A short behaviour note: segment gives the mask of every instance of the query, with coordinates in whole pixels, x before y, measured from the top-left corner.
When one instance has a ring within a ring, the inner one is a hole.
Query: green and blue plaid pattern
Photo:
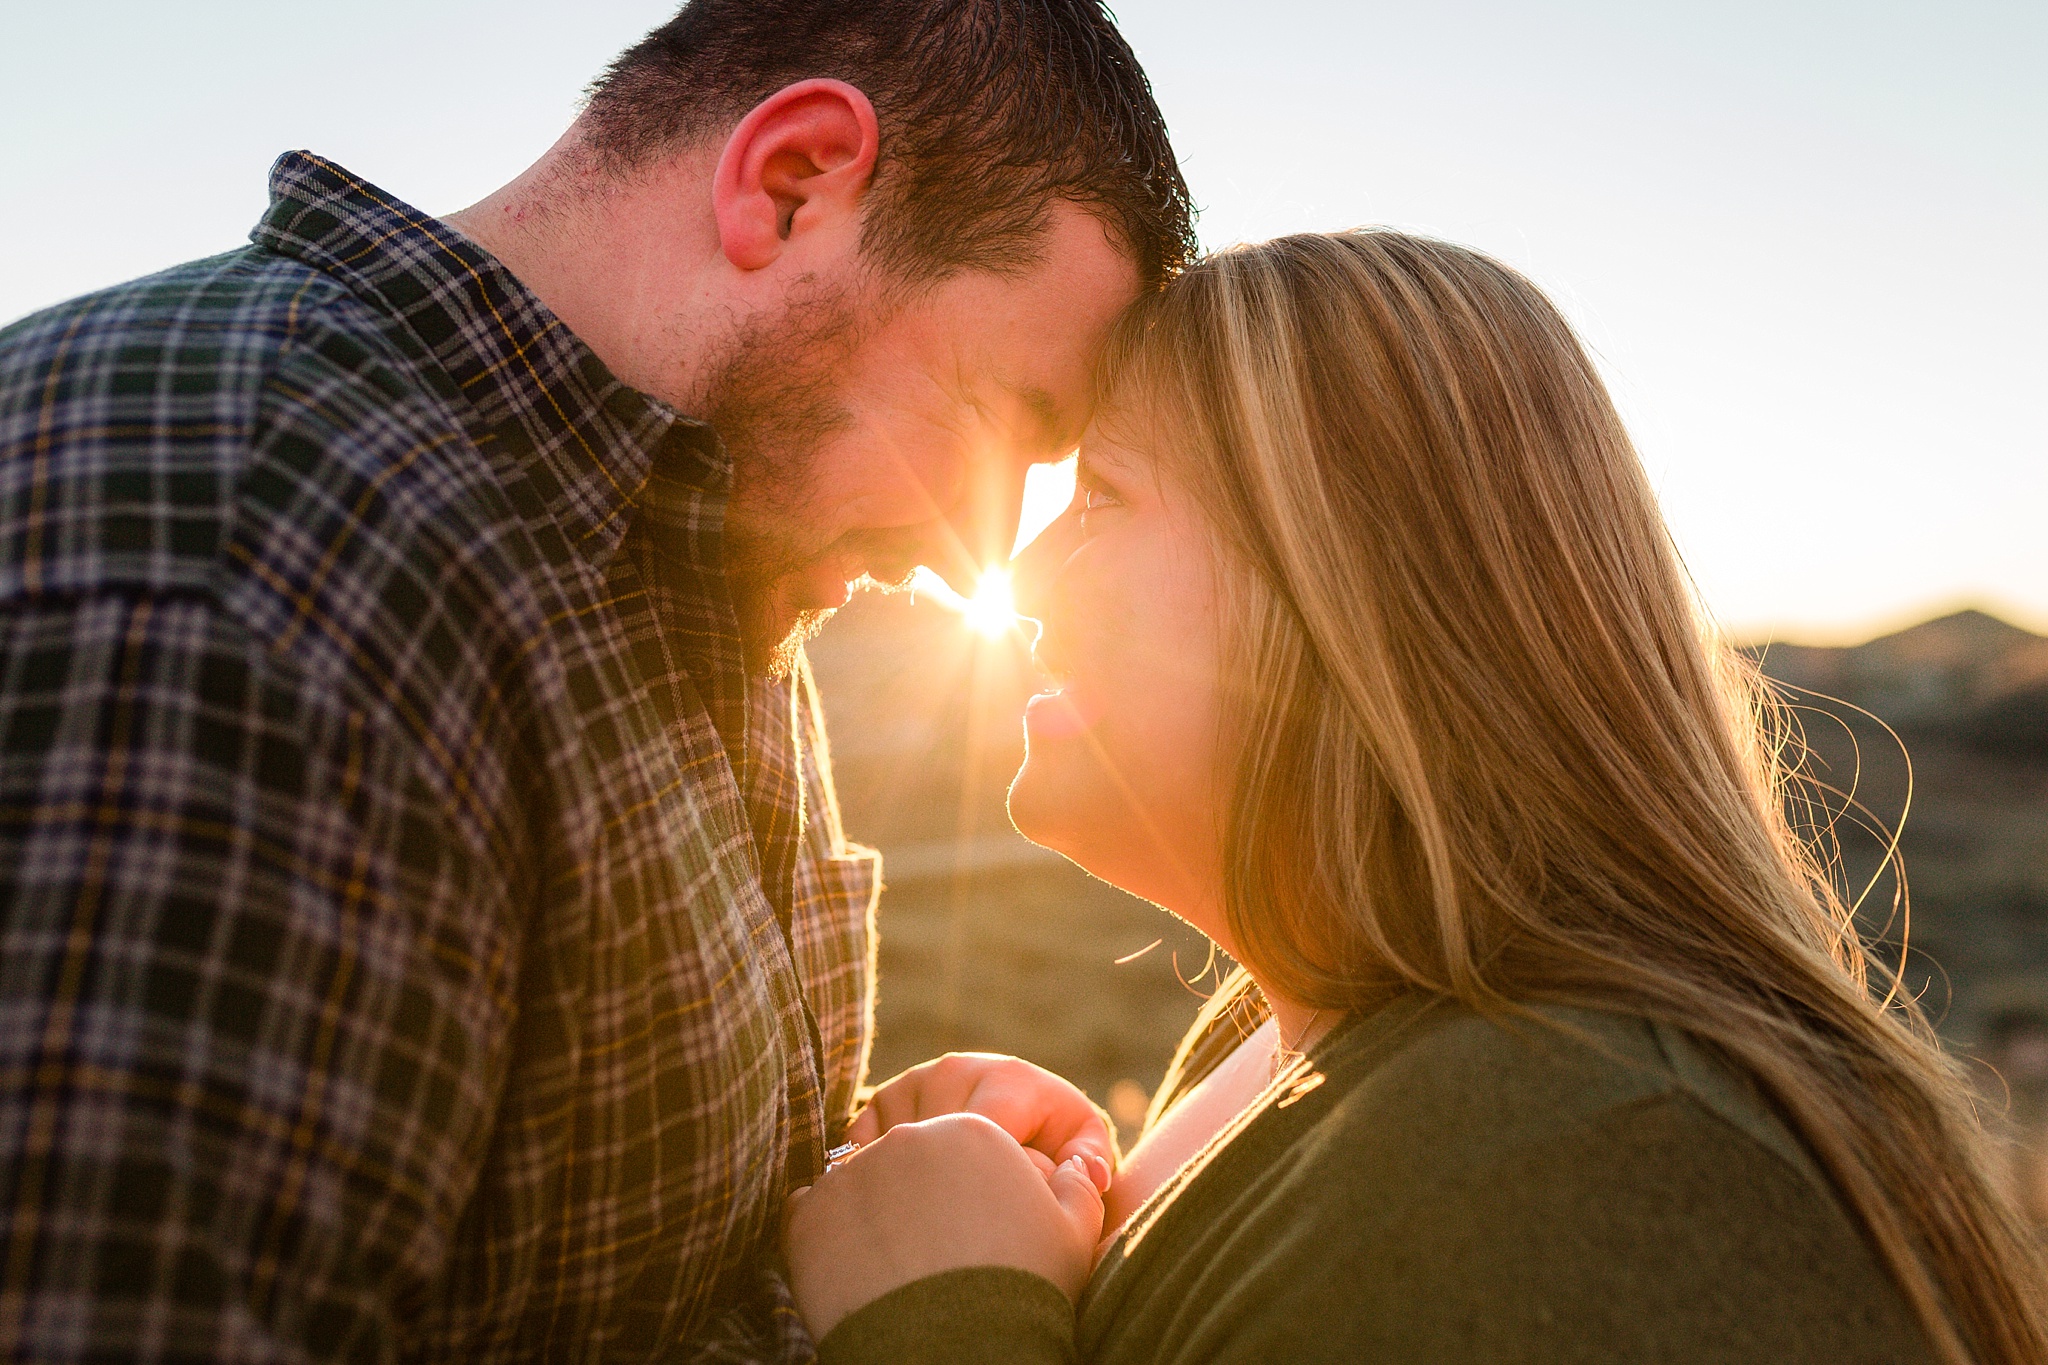
[[[851,1110],[870,1032],[876,859],[841,834],[813,689],[745,675],[718,542],[731,469],[713,433],[619,383],[504,267],[449,228],[316,157],[282,157],[254,246],[63,305],[0,333],[0,1357],[28,1360],[787,1360],[811,1353],[769,1257],[784,1191],[811,1176]]]

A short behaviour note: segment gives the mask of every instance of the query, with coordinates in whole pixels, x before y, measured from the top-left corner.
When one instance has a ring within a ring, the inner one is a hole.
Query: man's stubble
[[[749,672],[786,678],[794,667],[802,647],[834,613],[830,610],[796,609],[782,600],[790,582],[831,550],[832,540],[819,538],[816,501],[818,453],[830,436],[849,428],[854,420],[831,376],[857,343],[862,329],[855,307],[844,292],[816,291],[796,302],[778,319],[744,325],[723,345],[724,354],[697,409],[715,427],[734,470],[723,531],[724,565]]]

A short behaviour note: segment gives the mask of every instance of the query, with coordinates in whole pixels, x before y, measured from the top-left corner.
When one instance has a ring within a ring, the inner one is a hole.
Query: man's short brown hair
[[[1178,271],[1194,254],[1193,209],[1148,81],[1100,0],[690,0],[674,18],[620,56],[593,86],[585,119],[591,147],[613,168],[626,173],[690,141],[723,131],[773,92],[807,77],[839,78],[865,92],[876,108],[882,139],[862,245],[876,265],[906,280],[934,280],[966,268],[1011,273],[1033,263],[1053,200],[1072,200],[1102,217],[1151,285]]]

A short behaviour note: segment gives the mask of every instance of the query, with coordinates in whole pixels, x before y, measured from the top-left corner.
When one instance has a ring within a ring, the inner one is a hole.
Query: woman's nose
[[[1063,514],[1048,526],[1011,561],[1011,594],[1017,615],[1042,621],[1050,605],[1051,589],[1060,569],[1072,551],[1076,518],[1071,511]]]

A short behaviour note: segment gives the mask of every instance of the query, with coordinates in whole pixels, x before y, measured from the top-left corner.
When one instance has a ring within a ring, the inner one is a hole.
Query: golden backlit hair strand
[[[1288,997],[1322,1008],[1363,1008],[1397,989],[1434,991],[1495,1014],[1557,1003],[1632,1012],[1682,1027],[1755,1078],[1809,1145],[1924,1325],[1939,1358],[1954,1365],[2034,1365],[2048,1358],[2040,1298],[2043,1273],[2026,1233],[1992,1186],[1968,1087],[1914,1003],[1876,966],[1825,869],[1790,827],[1771,696],[1750,665],[1707,632],[1639,461],[1591,362],[1555,308],[1521,275],[1474,251],[1389,230],[1289,237],[1208,257],[1122,322],[1103,367],[1103,419],[1129,444],[1154,451],[1199,497],[1225,546],[1227,681],[1246,735],[1229,819],[1226,918],[1242,958]]]

